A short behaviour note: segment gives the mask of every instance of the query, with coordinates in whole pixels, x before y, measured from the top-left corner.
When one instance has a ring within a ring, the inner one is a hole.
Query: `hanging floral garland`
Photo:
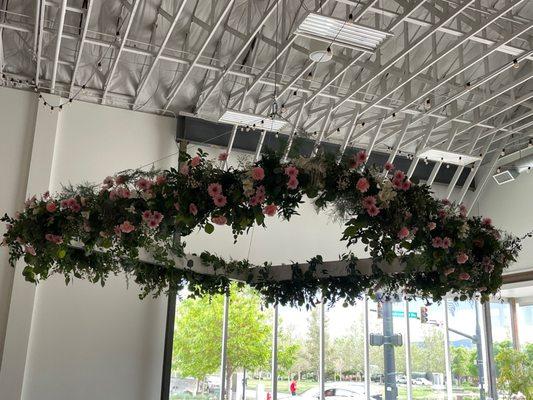
[[[81,185],[64,189],[62,193],[53,197],[46,193],[40,198],[33,197],[26,201],[25,209],[13,217],[5,216],[1,219],[8,224],[3,243],[9,247],[11,265],[21,258],[25,260],[24,277],[31,282],[38,282],[55,273],[63,274],[67,283],[74,277],[104,284],[108,275],[126,271],[142,289],[141,298],[151,293],[156,296],[168,290],[177,291],[187,287],[192,296],[227,292],[231,280],[224,274],[233,271],[245,271],[252,266],[246,261],[228,261],[206,252],[201,254],[202,263],[223,272],[214,276],[176,268],[173,259],[185,255],[185,242],[175,240],[177,236],[184,238],[198,228],[212,234],[216,225],[230,225],[235,239],[254,226],[265,226],[266,218],[278,216],[288,220],[296,213],[304,195],[312,200],[317,210],[334,209],[336,216],[346,222],[342,239],[349,246],[362,242],[375,264],[371,274],[362,274],[357,268],[357,259],[351,252],[341,256],[347,264],[347,275],[343,277],[321,276],[315,273],[323,262],[320,256],[312,257],[305,272],[296,264],[292,264],[292,280],[281,281],[265,278],[248,282],[260,292],[268,303],[309,305],[315,303],[319,293],[331,302],[341,299],[348,305],[365,293],[378,291],[387,295],[402,293],[407,299],[416,296],[437,301],[450,291],[462,299],[478,296],[484,301],[502,285],[502,273],[516,257],[520,249],[519,239],[499,233],[488,218],[467,218],[465,207],[434,199],[428,186],[413,184],[404,173],[386,163],[384,171],[366,167],[366,154],[362,152],[339,163],[329,156],[296,159],[283,164],[278,155],[267,153],[257,163],[237,169],[222,170],[207,160],[207,154],[199,150],[197,155],[180,154],[181,168],[161,171],[130,171],[106,178],[101,186]],[[406,266],[402,273],[387,274],[377,267],[378,263],[391,262],[398,258]],[[154,257],[155,265],[140,261],[139,252],[142,247]]]

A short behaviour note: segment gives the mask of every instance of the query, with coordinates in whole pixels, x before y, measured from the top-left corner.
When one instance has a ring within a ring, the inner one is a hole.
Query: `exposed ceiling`
[[[471,166],[471,180],[475,177],[482,162],[494,167],[503,148],[508,152],[527,146],[533,123],[533,0],[439,0],[435,1],[377,0],[248,0],[0,0],[0,67],[5,75],[5,84],[55,93],[65,97],[153,113],[191,113],[205,119],[216,120],[228,109],[264,116],[267,124],[275,97],[281,119],[287,121],[281,132],[290,136],[296,133],[314,140],[317,146],[324,141],[389,153],[392,160],[399,153],[414,154],[428,146],[483,157]],[[387,34],[376,49],[345,44],[339,34],[324,40],[318,27],[316,35],[303,34],[298,28],[310,13],[336,18],[344,28],[362,26],[376,29]],[[312,62],[308,54],[317,47],[331,48],[332,59],[327,62]]]

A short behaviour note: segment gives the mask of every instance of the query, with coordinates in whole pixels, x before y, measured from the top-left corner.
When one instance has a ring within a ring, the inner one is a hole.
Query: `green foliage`
[[[495,358],[499,368],[498,384],[502,387],[510,394],[514,394],[521,392],[528,399],[533,398],[533,363],[526,352],[521,352],[508,347],[502,347]]]
[[[412,184],[400,170],[392,178],[377,168],[365,168],[365,153],[338,162],[330,155],[294,159],[285,165],[277,154],[266,153],[257,163],[238,169],[223,170],[206,160],[206,154],[200,150],[194,159],[185,153],[180,154],[181,168],[162,171],[126,171],[114,177],[108,177],[100,187],[86,184],[67,188],[55,197],[30,198],[17,217],[5,216],[1,219],[9,225],[3,241],[9,248],[11,265],[23,257],[26,264],[23,273],[28,281],[37,283],[53,274],[63,274],[67,283],[73,278],[83,278],[104,285],[108,275],[126,272],[143,290],[141,297],[151,293],[155,296],[168,291],[175,293],[185,288],[194,296],[228,293],[230,282],[228,272],[249,272],[248,283],[260,292],[267,303],[313,306],[318,300],[318,292],[330,303],[340,300],[352,305],[367,291],[371,296],[375,287],[388,296],[403,291],[407,296],[427,298],[438,301],[451,290],[462,300],[480,295],[483,302],[500,289],[502,272],[516,257],[520,248],[519,239],[502,236],[488,221],[478,217],[466,218],[464,211],[452,204],[440,202],[433,197],[428,186]],[[312,199],[318,211],[333,205],[338,217],[347,223],[342,238],[349,246],[359,242],[364,244],[374,262],[372,275],[363,275],[357,269],[358,259],[350,252],[341,256],[347,263],[347,277],[317,276],[323,262],[321,255],[308,259],[311,268],[304,270],[297,264],[292,265],[293,274],[290,280],[278,282],[261,268],[259,278],[250,272],[252,266],[246,261],[227,261],[208,253],[201,254],[203,263],[214,267],[220,275],[209,276],[175,268],[175,259],[185,255],[184,242],[177,242],[176,237],[185,237],[198,228],[212,234],[218,224],[230,225],[235,240],[254,226],[265,226],[271,213],[287,219],[296,214],[304,196]],[[376,265],[397,260],[406,264],[403,273],[385,274]],[[139,251],[142,247],[155,261],[151,264],[141,261]]]

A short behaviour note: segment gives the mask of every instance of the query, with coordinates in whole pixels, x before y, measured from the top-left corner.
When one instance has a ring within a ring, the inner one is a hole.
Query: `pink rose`
[[[397,170],[394,174],[394,179],[396,179],[402,181],[405,179],[405,173],[403,171],[399,170]]]
[[[218,207],[222,207],[226,205],[227,203],[227,198],[223,195],[217,195],[213,197],[213,201],[216,206]]]
[[[220,161],[226,161],[228,157],[228,155],[225,151],[224,153],[219,154],[218,159]]]
[[[360,177],[356,184],[357,191],[358,190],[363,193],[364,193],[369,189],[370,185],[367,179],[363,177]]]
[[[277,210],[277,206],[274,204],[270,204],[263,208],[263,213],[268,216],[273,216],[276,214]]]
[[[130,198],[131,194],[130,190],[126,187],[120,187],[116,189],[116,196],[120,197],[118,198],[123,198],[125,199]]]
[[[366,208],[366,212],[372,217],[376,216],[380,213],[380,209],[375,205],[372,205]]]
[[[52,202],[48,202],[46,205],[46,210],[51,213],[55,212],[57,210],[57,206],[56,203]]]
[[[299,170],[294,166],[291,165],[286,167],[284,171],[286,175],[290,177],[294,177],[298,176]]]
[[[442,243],[442,248],[447,249],[452,246],[452,242],[450,238],[448,237],[444,237]]]
[[[465,281],[470,279],[470,275],[466,272],[461,272],[459,275],[459,280],[461,280]]]
[[[128,221],[124,221],[123,223],[119,225],[120,231],[124,233],[129,233],[135,230],[135,226],[130,222]]]
[[[438,237],[433,238],[432,242],[432,246],[435,248],[441,248],[443,244],[443,242],[442,238],[437,236]]]
[[[35,248],[31,245],[27,244],[24,249],[26,253],[31,255],[33,256],[37,255],[36,254]]]
[[[261,167],[254,167],[251,172],[252,179],[256,181],[259,181],[264,179],[265,175],[264,169]]]
[[[212,197],[222,195],[222,186],[218,183],[212,183],[208,185],[208,194]]]
[[[492,225],[492,221],[491,218],[483,218],[482,223],[485,226],[490,226]]]
[[[399,239],[402,240],[409,236],[409,229],[406,227],[402,227],[398,233],[398,235],[397,233]]]
[[[363,198],[362,203],[362,204],[364,208],[368,208],[376,205],[376,198],[373,196],[367,196]]]
[[[463,218],[467,216],[467,209],[465,205],[463,204],[462,203],[459,207],[459,212],[461,217],[463,217]]]
[[[388,162],[386,162],[385,165],[385,170],[388,171],[393,171],[395,167],[392,163]]]
[[[46,234],[45,237],[46,240],[56,244],[62,244],[63,242],[62,236],[50,234]]]
[[[463,252],[460,252],[457,256],[457,258],[456,259],[458,264],[464,264],[469,258],[469,256]]]
[[[201,162],[201,158],[198,156],[196,156],[192,158],[190,162],[191,166],[194,167],[198,166]]]
[[[434,222],[429,222],[427,226],[428,226],[429,231],[431,231],[435,229],[436,227],[436,223]]]
[[[395,178],[392,181],[393,186],[395,189],[399,189],[399,190],[403,189],[403,180]]]
[[[227,222],[227,218],[224,216],[213,216],[211,219],[213,223],[217,224],[218,225],[225,225]]]
[[[299,182],[297,178],[294,176],[293,176],[289,178],[287,185],[288,189],[295,190],[298,186]]]
[[[402,184],[402,190],[405,191],[409,190],[411,186],[411,182],[409,180],[405,180]]]
[[[117,185],[124,184],[126,181],[126,176],[122,175],[120,175],[116,177],[116,183]]]
[[[139,190],[146,191],[150,190],[152,186],[152,182],[149,180],[145,178],[140,178],[135,184],[138,188]]]
[[[197,206],[193,203],[190,203],[189,208],[189,210],[190,214],[195,215],[197,215],[198,211],[198,210]]]

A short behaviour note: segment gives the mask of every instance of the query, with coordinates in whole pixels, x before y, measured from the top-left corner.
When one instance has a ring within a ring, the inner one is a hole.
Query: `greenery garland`
[[[416,296],[437,301],[451,291],[463,300],[479,295],[482,301],[498,291],[502,283],[502,273],[516,257],[521,247],[519,239],[500,233],[487,218],[467,218],[465,207],[434,199],[428,186],[413,184],[402,171],[395,171],[392,164],[387,163],[384,169],[367,168],[364,150],[338,164],[333,157],[298,158],[284,164],[278,155],[267,153],[256,163],[237,169],[220,170],[200,149],[195,157],[180,153],[181,168],[161,171],[129,171],[105,179],[101,186],[87,184],[66,188],[56,197],[46,194],[28,199],[23,210],[14,217],[6,215],[1,219],[8,224],[3,243],[9,247],[11,265],[21,258],[25,260],[24,277],[31,282],[39,282],[54,273],[64,274],[67,283],[74,277],[104,284],[108,275],[126,271],[142,289],[141,298],[151,293],[155,296],[169,290],[175,292],[187,287],[192,296],[227,292],[231,283],[225,272],[249,270],[249,261],[227,261],[206,252],[200,254],[203,263],[223,272],[214,276],[176,268],[172,258],[184,256],[185,243],[177,241],[176,237],[185,237],[199,228],[210,234],[217,225],[230,225],[235,239],[254,226],[265,226],[265,219],[276,215],[288,220],[296,213],[304,195],[312,199],[318,211],[332,205],[337,217],[347,222],[342,239],[350,246],[361,241],[369,253],[374,264],[371,276],[357,271],[357,259],[351,252],[341,256],[347,262],[347,277],[320,277],[315,273],[323,261],[319,255],[309,260],[310,268],[304,272],[297,263],[292,265],[292,280],[275,282],[265,273],[262,279],[247,282],[259,291],[268,303],[314,305],[319,295],[331,302],[341,299],[348,305],[365,293],[402,294],[407,298]],[[376,267],[381,262],[390,262],[398,258],[407,266],[402,273],[388,274]],[[149,264],[138,259],[142,247],[154,257],[155,264]],[[222,154],[218,159],[223,162],[226,156]]]

